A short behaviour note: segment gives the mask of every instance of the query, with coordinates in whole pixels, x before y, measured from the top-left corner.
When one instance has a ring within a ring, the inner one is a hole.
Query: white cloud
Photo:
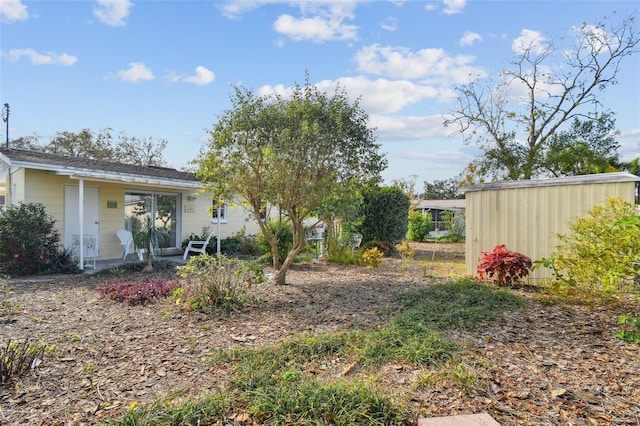
[[[376,128],[376,133],[381,140],[415,140],[427,138],[436,138],[447,137],[452,133],[452,129],[443,127],[443,118],[441,115],[427,116],[387,116],[374,114],[370,116],[370,123],[372,127]]]
[[[135,82],[142,80],[153,80],[154,76],[151,70],[146,67],[143,63],[137,62],[129,63],[129,68],[125,70],[117,71],[117,77],[124,81]]]
[[[3,22],[11,23],[13,22],[27,20],[29,16],[26,5],[22,4],[21,0],[2,0],[0,3],[0,20]]]
[[[78,59],[75,56],[64,53],[58,55],[50,52],[43,54],[39,53],[32,49],[29,48],[25,49],[11,49],[9,52],[9,57],[11,61],[18,61],[20,58],[25,57],[29,58],[32,64],[37,65],[59,65],[70,66],[76,63]]]
[[[425,10],[429,11],[433,11],[438,9],[438,5],[439,4],[431,2],[433,3],[428,3],[424,6]]]
[[[459,41],[459,45],[464,47],[465,46],[472,46],[476,41],[480,41],[482,40],[482,36],[480,34],[468,31],[464,32],[463,36]]]
[[[103,23],[112,26],[126,26],[126,18],[130,15],[133,4],[130,0],[97,0],[98,5],[93,10],[94,15]]]
[[[280,15],[274,23],[274,28],[277,32],[297,41],[306,40],[312,40],[317,42],[321,42],[329,40],[354,40],[357,36],[358,27],[354,25],[349,25],[344,21],[353,19],[356,2],[348,1],[337,2],[327,1],[318,1],[309,3],[300,2],[299,4],[302,16],[299,18],[286,14]]]
[[[183,81],[201,86],[209,84],[215,80],[215,74],[203,66],[198,66],[195,70],[195,75],[184,78]]]
[[[463,84],[469,81],[470,76],[477,77],[486,75],[481,68],[471,65],[475,60],[475,56],[465,55],[452,56],[443,49],[433,48],[422,49],[414,53],[410,49],[402,47],[382,46],[375,44],[363,48],[357,52],[355,59],[359,70],[370,74],[387,76],[395,78],[416,79],[426,79],[432,83],[445,84]]]
[[[337,86],[344,89],[352,102],[359,98],[361,106],[370,114],[385,114],[397,112],[405,107],[419,102],[428,98],[438,98],[441,93],[437,88],[417,84],[404,80],[393,81],[384,79],[370,80],[362,76],[341,78],[337,80],[324,80],[315,84],[318,89],[331,95]],[[260,96],[272,93],[277,93],[285,98],[290,96],[291,88],[280,85],[274,86],[264,85],[257,92]]]
[[[397,30],[398,24],[397,18],[393,17],[388,17],[382,22],[381,27],[383,30],[392,32]]]
[[[461,13],[464,8],[466,5],[467,0],[443,0],[444,5],[445,7],[443,11],[443,13],[448,14],[454,14]]]
[[[277,3],[281,3],[283,0],[228,0],[223,2],[219,6],[221,11],[224,16],[230,19],[238,19],[240,15],[244,13],[261,7],[265,5]]]
[[[546,48],[547,42],[540,32],[528,29],[523,29],[520,36],[515,39],[512,44],[512,50],[517,54],[522,54],[528,51],[537,54],[542,52]]]
[[[634,129],[630,130],[621,132],[618,138],[620,145],[618,152],[622,161],[631,161],[640,156],[640,129]]]

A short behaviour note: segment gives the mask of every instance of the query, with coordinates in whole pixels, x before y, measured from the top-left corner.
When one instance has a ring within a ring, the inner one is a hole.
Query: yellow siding
[[[538,260],[551,254],[559,243],[558,234],[567,234],[569,224],[578,218],[585,217],[594,206],[604,203],[609,197],[618,197],[628,202],[634,203],[634,182],[617,182],[613,183],[595,183],[575,185],[541,186],[472,191],[466,192],[466,270],[468,274],[475,275],[480,253],[491,251],[497,244],[505,244],[509,250],[525,254],[533,260]],[[549,269],[541,268],[532,273],[531,279],[542,279],[550,276]]]

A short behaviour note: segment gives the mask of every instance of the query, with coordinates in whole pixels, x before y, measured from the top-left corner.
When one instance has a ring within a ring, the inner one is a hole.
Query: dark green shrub
[[[281,228],[278,234],[278,246],[279,262],[281,263],[286,259],[287,255],[293,246],[293,232],[291,224],[288,221],[280,224]],[[268,256],[271,260],[272,255],[272,251],[271,247],[262,233],[258,233],[256,240],[256,244],[261,253]],[[275,233],[279,225],[277,221],[271,221],[266,224],[271,233]]]
[[[73,273],[78,271],[77,265],[74,264],[71,251],[63,248],[60,243],[60,236],[55,227],[55,220],[46,213],[44,205],[37,203],[20,203],[5,208],[0,215],[0,273],[15,276],[61,273]]]
[[[364,241],[377,241],[385,244],[389,250],[398,243],[404,240],[407,234],[410,203],[408,196],[399,188],[395,187],[372,188],[364,193],[363,204],[364,219],[360,227],[359,232],[363,235]]]
[[[429,232],[434,230],[433,220],[431,213],[422,213],[419,211],[414,210],[410,212],[408,220],[408,227],[407,238],[411,241],[416,241],[420,242],[425,240]]]

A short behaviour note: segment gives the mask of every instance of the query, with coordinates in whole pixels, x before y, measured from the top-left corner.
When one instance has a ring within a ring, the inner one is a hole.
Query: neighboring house
[[[626,172],[620,172],[545,179],[484,183],[464,189],[466,200],[466,273],[475,276],[479,257],[482,252],[491,252],[497,244],[505,244],[508,250],[518,252],[530,257],[533,261],[548,257],[560,243],[557,234],[569,234],[569,225],[577,219],[587,216],[589,211],[597,205],[605,203],[608,198],[617,197],[632,204],[637,203],[636,194],[640,177]],[[530,279],[542,279],[552,276],[548,268],[540,268],[530,274]]]
[[[0,148],[0,203],[3,199],[6,205],[21,203],[43,203],[47,213],[54,218],[64,246],[75,251],[80,260],[86,257],[101,260],[122,258],[123,250],[115,231],[126,229],[134,233],[138,231],[145,217],[152,216],[157,226],[163,226],[170,232],[169,254],[180,252],[181,241],[191,234],[202,234],[204,227],[216,233],[219,225],[221,238],[232,236],[244,228],[247,234],[258,234],[258,224],[250,219],[243,208],[222,207],[218,219],[216,210],[212,209],[213,200],[206,194],[197,195],[203,188],[202,183],[191,173],[163,167],[131,165],[71,157],[34,151]],[[79,235],[86,236],[80,240]]]
[[[436,235],[443,236],[446,234],[445,215],[446,212],[453,212],[455,217],[459,218],[459,220],[464,220],[463,217],[465,213],[466,205],[466,199],[455,199],[453,200],[421,200],[414,208],[424,214],[426,213],[430,213],[436,230],[429,233],[429,238],[435,238]]]

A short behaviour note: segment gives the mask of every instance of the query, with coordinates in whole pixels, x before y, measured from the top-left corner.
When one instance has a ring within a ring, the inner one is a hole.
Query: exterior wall
[[[117,259],[122,257],[122,248],[115,232],[124,228],[125,192],[131,190],[174,193],[181,194],[180,201],[181,220],[178,224],[179,243],[193,233],[200,234],[205,226],[214,233],[217,229],[217,221],[211,218],[211,198],[204,194],[194,199],[190,199],[195,190],[189,189],[165,188],[87,180],[83,181],[85,187],[95,187],[99,189],[100,205],[100,256],[97,260]],[[29,169],[19,169],[12,174],[12,183],[16,185],[16,201],[28,203],[35,202],[43,204],[47,213],[55,219],[57,230],[64,236],[64,191],[65,185],[79,186],[79,180],[57,175],[45,171]],[[233,207],[227,209],[227,219],[221,223],[221,238],[233,236],[245,226],[247,235],[256,234],[259,229],[257,223],[251,220],[242,207]],[[117,208],[109,208],[108,201],[117,201]]]
[[[201,235],[206,228],[207,232],[213,232],[217,236],[218,222],[217,218],[212,218],[212,212],[209,210],[212,206],[212,199],[206,194],[201,194],[194,200],[189,200],[186,195],[183,198],[184,202],[183,213],[183,227],[182,234],[184,240],[191,234]],[[256,221],[252,219],[252,215],[239,204],[238,200],[232,203],[228,203],[226,207],[226,216],[220,223],[220,236],[222,239],[234,236],[244,228],[246,235],[256,235],[260,230]]]
[[[535,261],[550,255],[559,243],[558,234],[567,234],[570,223],[581,217],[585,217],[594,206],[602,204],[609,198],[618,197],[630,203],[634,202],[635,182],[616,182],[490,189],[466,192],[466,273],[475,276],[479,257],[482,252],[492,251],[496,245],[505,244],[509,250],[521,253]],[[530,275],[531,280],[548,278],[552,275],[547,268],[539,268]]]

